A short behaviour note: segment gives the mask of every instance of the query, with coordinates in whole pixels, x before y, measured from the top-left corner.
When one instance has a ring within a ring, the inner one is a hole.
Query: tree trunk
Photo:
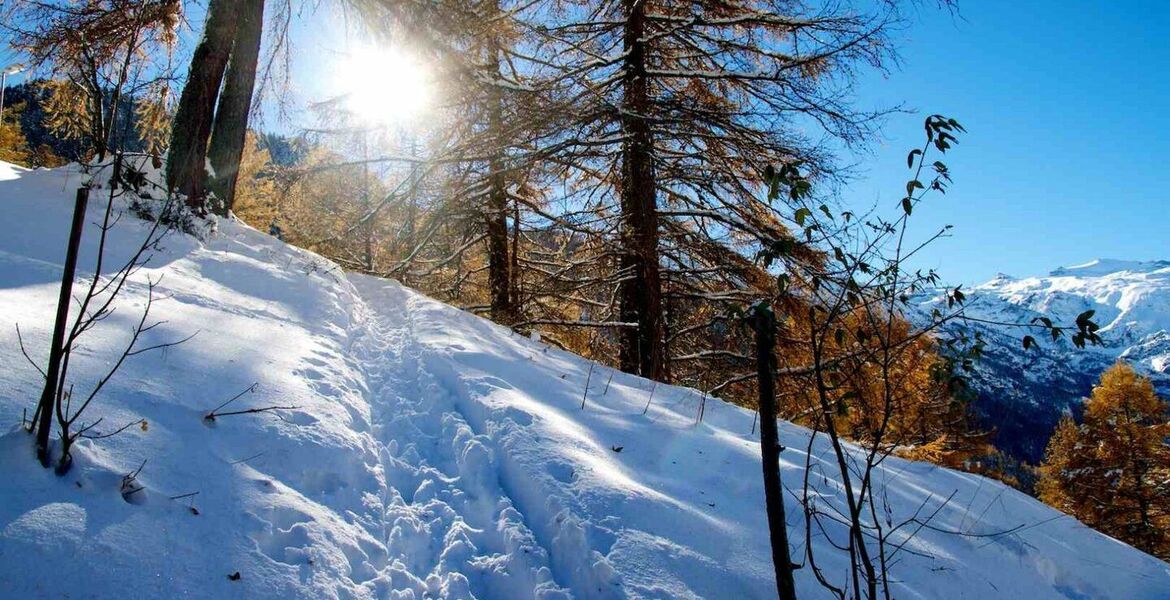
[[[362,228],[364,240],[363,259],[363,265],[366,273],[370,274],[374,273],[374,257],[376,215],[372,214],[373,208],[373,203],[370,184],[368,138],[368,132],[362,132],[360,142],[362,157],[361,183],[362,213],[367,218]]]
[[[499,89],[494,83],[488,82],[489,137],[492,145],[492,158],[489,162],[489,186],[487,210],[485,214],[488,244],[489,280],[491,317],[496,322],[510,325],[515,322],[516,313],[513,304],[511,264],[509,259],[507,218],[508,214],[507,178],[503,172],[504,164],[503,157],[505,145],[502,132],[503,124],[503,98]],[[500,48],[493,40],[491,51],[493,80],[499,77]]]
[[[59,392],[61,363],[63,358],[69,308],[72,298],[72,288],[75,275],[79,246],[84,225],[90,187],[84,186],[79,188],[76,193],[73,217],[63,270],[53,334],[51,339],[50,354],[46,372],[45,383],[34,419],[37,423],[36,436],[36,451],[38,459],[45,468],[50,465],[49,443],[52,420]]]
[[[264,0],[241,0],[236,4],[238,21],[223,88],[215,114],[208,158],[215,174],[211,182],[212,190],[220,200],[219,213],[226,216],[233,207],[240,163],[244,148],[253,96],[263,28]]]
[[[215,106],[223,77],[231,52],[237,25],[237,16],[234,11],[235,3],[228,0],[210,0],[204,34],[194,53],[173,123],[167,166],[167,183],[169,188],[185,195],[188,206],[200,213],[206,213],[205,168],[207,160],[207,144],[211,134]]]
[[[770,308],[756,306],[752,318],[756,336],[761,450],[766,511],[770,535],[772,554],[777,583],[778,597],[782,600],[796,600],[793,570],[789,550],[779,457],[781,449],[778,432],[777,413],[775,401],[775,317]]]
[[[623,328],[621,335],[620,362],[622,370],[654,379],[661,379],[664,375],[663,327],[661,310],[662,296],[658,251],[656,184],[653,161],[653,139],[647,116],[650,102],[646,71],[645,41],[645,2],[641,0],[624,0],[626,11],[624,46],[627,55],[623,78],[624,94],[622,112],[623,133],[627,136],[622,149],[621,209],[622,213],[622,276],[628,278],[620,283],[619,300],[622,321],[636,323],[638,328]]]
[[[521,273],[519,261],[519,254],[521,227],[521,214],[519,202],[513,199],[513,224],[511,246],[511,277],[510,281],[511,287],[511,303],[514,321],[519,321],[522,303],[521,296]]]

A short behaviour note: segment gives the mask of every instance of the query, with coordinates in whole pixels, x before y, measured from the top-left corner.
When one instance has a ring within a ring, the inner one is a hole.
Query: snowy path
[[[28,171],[0,163],[0,365],[0,559],[0,596],[18,598],[92,598],[426,600],[774,598],[752,412],[709,397],[703,423],[695,423],[698,390],[651,383],[550,347],[390,282],[346,273],[322,258],[227,219],[205,242],[175,234],[154,262],[135,277],[117,314],[86,341],[70,371],[82,389],[106,372],[103,359],[124,345],[127,328],[144,302],[145,278],[164,276],[151,344],[200,332],[190,343],[129,361],[90,409],[106,426],[147,421],[115,437],[77,443],[73,471],[61,478],[32,461],[30,438],[17,425],[42,386],[40,374],[23,359],[13,325],[17,322],[34,356],[45,356],[78,172],[67,169]],[[1096,532],[997,482],[935,466],[890,458],[879,473],[896,520],[929,506],[935,526],[908,543],[895,568],[894,596],[906,600],[1009,598],[1164,600],[1170,596],[1170,566]],[[806,459],[816,466],[829,456],[829,446],[802,428],[781,422],[784,484],[799,490]],[[126,217],[107,247],[116,256],[132,250],[146,224]],[[848,559],[819,534],[812,539],[824,572],[842,577]],[[207,410],[249,388],[233,408],[290,407],[206,422]],[[828,467],[811,484],[826,502],[844,510],[838,484]],[[806,568],[796,572],[802,599],[830,598]],[[142,491],[127,501],[120,493],[122,477],[139,468]],[[81,265],[92,265],[93,229],[83,241]],[[790,530],[803,533],[800,511],[790,504]],[[827,535],[845,539],[830,521]]]
[[[495,476],[498,451],[490,437],[475,431],[461,411],[461,395],[423,368],[428,359],[412,328],[410,295],[395,284],[366,279],[358,283],[370,312],[352,351],[365,373],[374,425],[373,434],[380,448],[387,487],[383,499],[383,536],[396,573],[408,576],[417,592],[434,597],[545,598],[572,597],[556,582],[549,567],[548,553],[524,522],[524,517]],[[402,579],[394,578],[397,589]]]

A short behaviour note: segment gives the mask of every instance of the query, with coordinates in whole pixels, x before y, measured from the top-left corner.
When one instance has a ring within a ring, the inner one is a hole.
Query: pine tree
[[[1062,420],[1049,444],[1038,487],[1042,500],[1076,517],[1084,523],[1164,559],[1170,557],[1170,447],[1166,444],[1170,433],[1170,415],[1166,401],[1158,397],[1150,381],[1140,376],[1128,365],[1120,362],[1105,372],[1086,405],[1083,423],[1078,427],[1068,415]]]

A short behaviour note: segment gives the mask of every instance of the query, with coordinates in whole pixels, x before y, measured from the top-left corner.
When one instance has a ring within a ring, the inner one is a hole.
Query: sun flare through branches
[[[335,73],[335,88],[344,96],[344,106],[363,122],[373,125],[385,126],[392,125],[404,126],[425,113],[433,101],[433,83],[423,64],[413,55],[401,49],[376,46],[362,46],[349,53],[337,66]]]

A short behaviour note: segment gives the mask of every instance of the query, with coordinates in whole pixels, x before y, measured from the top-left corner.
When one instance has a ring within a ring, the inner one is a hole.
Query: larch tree
[[[208,152],[208,159],[214,173],[210,183],[212,190],[223,204],[223,210],[225,214],[233,208],[241,160],[244,150],[256,79],[264,21],[264,0],[242,0],[236,5],[237,34],[225,75],[223,86],[216,111]]]
[[[211,210],[226,215],[231,208],[252,105],[263,28],[264,0],[246,0],[239,2],[212,0],[208,3],[203,35],[193,54],[174,119],[167,164],[167,186],[185,196],[188,206],[199,214]],[[207,201],[209,190],[217,195],[219,202],[210,206]],[[209,165],[215,177],[209,177]]]
[[[169,188],[185,195],[189,207],[200,212],[206,212],[206,179],[207,149],[213,126],[215,106],[222,84],[223,76],[230,58],[238,24],[231,3],[223,0],[212,0],[208,5],[203,34],[193,54],[174,119],[167,163],[166,179]]]
[[[765,201],[758,182],[766,164],[802,162],[826,179],[836,170],[822,143],[801,133],[803,127],[848,143],[865,141],[881,114],[854,109],[848,101],[852,75],[859,64],[881,66],[892,55],[884,33],[898,18],[891,3],[872,16],[852,5],[817,7],[786,0],[617,0],[578,5],[555,23],[538,24],[534,30],[562,44],[579,90],[575,120],[589,133],[587,158],[596,159],[576,174],[609,199],[620,252],[617,296],[621,369],[656,379],[669,379],[673,361],[667,340],[685,346],[684,328],[698,336],[720,316],[708,312],[709,322],[672,323],[678,315],[696,314],[686,304],[739,303],[766,296],[764,291],[752,290],[750,260],[742,269],[720,270],[727,261],[750,256],[767,240],[781,237],[792,215],[781,215]],[[699,371],[708,355],[688,351],[686,359]]]
[[[1158,397],[1151,382],[1138,374],[1129,365],[1119,362],[1104,373],[1085,406],[1083,422],[1079,427],[1068,415],[1062,420],[1049,444],[1037,488],[1043,501],[1074,516],[1088,525],[1127,542],[1144,551],[1164,559],[1170,558],[1170,440],[1170,408],[1165,400]]]
[[[41,2],[17,2],[0,8],[0,28],[9,38],[9,44],[29,56],[31,69],[42,71],[53,78],[47,84],[50,94],[46,107],[49,128],[63,137],[83,140],[88,150],[99,162],[126,139],[131,121],[132,98],[148,105],[165,105],[171,76],[165,64],[176,43],[182,8],[180,0],[97,0],[81,3],[58,0]],[[142,139],[154,138],[156,131],[137,131]],[[147,119],[137,119],[139,126],[155,123]]]
[[[368,27],[376,33],[396,32],[398,44],[409,45],[429,57],[428,66],[442,86],[442,100],[432,110],[449,129],[430,151],[428,178],[441,180],[437,213],[446,217],[421,223],[397,268],[402,276],[417,268],[425,277],[446,266],[453,265],[456,273],[463,273],[463,261],[469,257],[482,257],[486,276],[481,300],[473,294],[468,309],[488,312],[495,321],[511,325],[521,324],[528,294],[521,292],[522,269],[531,264],[522,258],[526,247],[540,244],[525,237],[520,225],[526,212],[541,213],[541,189],[550,178],[544,171],[552,155],[566,147],[553,124],[558,113],[552,91],[563,78],[555,66],[533,49],[533,43],[544,43],[531,33],[532,24],[548,17],[554,1],[516,2],[509,0],[482,0],[474,2],[386,2],[378,0],[354,0]],[[420,186],[416,180],[398,197],[387,200],[400,202]],[[556,221],[556,216],[540,213],[537,221]],[[452,283],[459,288],[466,278],[457,274]]]

